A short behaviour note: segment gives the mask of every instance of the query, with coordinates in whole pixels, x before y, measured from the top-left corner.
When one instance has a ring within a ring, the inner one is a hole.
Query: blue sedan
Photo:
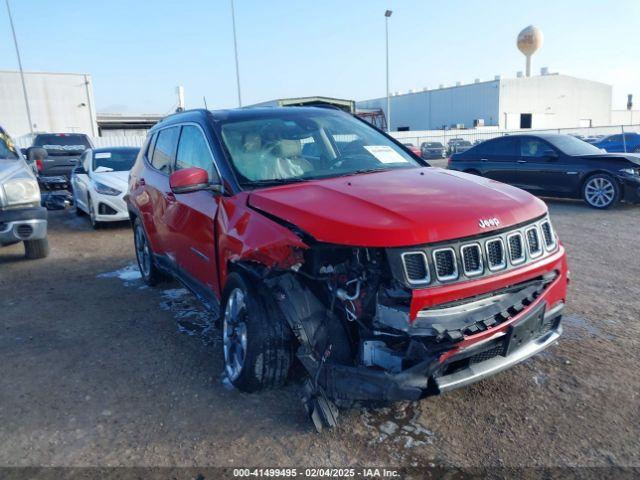
[[[610,135],[592,143],[596,147],[601,148],[609,152],[627,152],[640,153],[640,134],[636,133],[625,133],[623,142],[623,134]]]

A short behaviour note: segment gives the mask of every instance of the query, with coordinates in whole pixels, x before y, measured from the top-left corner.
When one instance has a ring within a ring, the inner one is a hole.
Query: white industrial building
[[[446,128],[470,128],[476,126],[493,126],[504,129],[532,128],[536,129],[602,126],[611,124],[612,86],[603,83],[557,74],[548,74],[544,68],[539,76],[510,78],[497,77],[490,81],[477,81],[473,83],[392,95],[390,99],[391,107],[391,131],[432,130]],[[357,111],[382,110],[387,118],[387,97],[356,102]]]
[[[19,71],[0,71],[0,125],[14,137],[20,137],[33,132],[74,132],[97,136],[98,134],[91,76],[86,74],[24,72],[25,83],[31,115],[32,129],[30,129],[23,90]]]

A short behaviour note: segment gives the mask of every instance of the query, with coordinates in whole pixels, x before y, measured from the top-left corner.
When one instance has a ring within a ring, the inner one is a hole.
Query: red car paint
[[[477,176],[435,168],[419,168],[375,173],[294,184],[255,191],[249,195],[249,203],[252,207],[269,213],[292,223],[322,242],[363,247],[392,247],[416,245],[476,235],[491,229],[503,228],[542,216],[546,213],[546,206],[542,201],[519,189]],[[500,223],[497,227],[481,228],[478,219],[499,217]]]

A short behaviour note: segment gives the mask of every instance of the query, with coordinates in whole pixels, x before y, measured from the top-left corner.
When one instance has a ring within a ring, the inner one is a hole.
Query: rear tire
[[[603,173],[597,173],[587,178],[582,188],[582,198],[590,207],[598,209],[608,209],[616,205],[620,199],[620,187],[617,181],[610,175]]]
[[[228,278],[223,295],[222,333],[225,374],[234,386],[243,392],[254,392],[283,385],[287,380],[294,356],[294,345],[293,336],[282,314],[276,305],[268,305],[272,300],[259,292],[257,288],[238,273],[233,272]]]
[[[156,266],[152,249],[149,243],[140,218],[136,218],[134,224],[134,244],[137,262],[143,281],[150,286],[155,286],[164,278],[161,272]]]
[[[28,259],[39,259],[47,257],[50,252],[50,249],[47,238],[42,239],[34,240],[28,240],[24,241],[25,253],[25,257]]]

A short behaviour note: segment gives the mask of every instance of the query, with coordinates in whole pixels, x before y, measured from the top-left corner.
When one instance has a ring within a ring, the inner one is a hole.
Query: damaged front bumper
[[[478,381],[515,365],[540,352],[556,341],[562,333],[561,319],[564,306],[568,278],[564,248],[542,262],[509,274],[431,290],[428,296],[422,290],[404,311],[404,328],[399,313],[387,307],[382,309],[383,317],[377,319],[380,329],[370,343],[363,342],[359,365],[325,364],[320,373],[320,383],[330,397],[340,400],[374,400],[387,401],[414,400],[452,390]],[[404,338],[408,343],[402,348],[394,347],[394,338],[388,336],[390,332],[401,333],[396,338]],[[456,302],[456,298],[470,298],[468,302]],[[434,297],[443,301],[432,302]],[[499,285],[509,286],[500,290]],[[382,323],[391,328],[384,329]]]
[[[321,372],[320,382],[329,396],[338,400],[371,400],[388,401],[415,400],[445,392],[471,384],[515,365],[540,352],[556,341],[562,333],[561,319],[563,304],[559,304],[551,310],[545,312],[545,301],[520,314],[506,329],[502,329],[486,340],[462,349],[452,355],[436,354],[405,370],[395,373],[362,366],[356,367],[332,364],[325,364]]]

